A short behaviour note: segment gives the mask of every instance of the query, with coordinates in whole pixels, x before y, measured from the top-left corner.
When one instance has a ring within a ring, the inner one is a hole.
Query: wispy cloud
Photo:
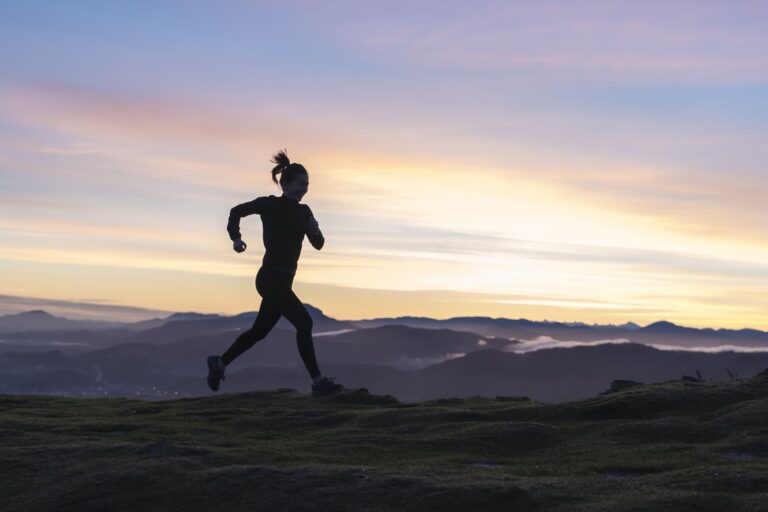
[[[609,344],[623,344],[632,343],[630,340],[622,338],[613,339],[597,340],[587,342],[558,340],[548,336],[541,336],[533,340],[520,340],[520,343],[512,344],[506,347],[506,351],[523,354],[540,350],[559,348],[571,348],[578,347],[597,346]],[[734,345],[702,346],[695,346],[685,347],[677,345],[659,344],[646,344],[659,350],[670,351],[700,352],[709,353],[733,352],[742,353],[759,353],[768,352],[768,347],[761,347]]]
[[[393,62],[410,61],[416,65],[480,71],[515,70],[522,80],[562,79],[601,80],[605,79],[722,82],[767,81],[768,69],[765,54],[759,50],[768,44],[763,22],[768,13],[763,2],[744,2],[726,7],[720,2],[676,2],[672,5],[660,2],[613,3],[596,0],[571,2],[475,2],[469,12],[462,3],[423,1],[406,5],[351,2],[313,3],[313,9],[304,9],[303,26],[348,45],[361,47],[380,58],[387,57]],[[343,16],[345,24],[335,23]]]
[[[701,352],[710,353],[732,352],[741,353],[763,353],[768,352],[768,347],[756,347],[733,345],[705,346],[681,347],[672,345],[656,344],[650,344],[648,345],[660,350],[671,351]]]
[[[68,147],[43,146],[32,149],[47,155],[97,157],[112,171],[93,174],[93,164],[79,167],[89,181],[141,189],[146,194],[203,194],[202,188],[195,192],[193,186],[205,187],[207,195],[216,190],[223,195],[242,189],[244,182],[258,183],[253,172],[258,158],[264,159],[283,139],[293,139],[305,153],[315,156],[315,166],[324,172],[317,189],[326,205],[365,206],[409,219],[421,213],[402,200],[407,193],[411,203],[418,200],[422,188],[431,201],[455,202],[461,197],[460,190],[479,181],[440,157],[399,160],[351,151],[342,142],[348,132],[334,128],[336,135],[303,128],[301,123],[265,118],[256,122],[245,116],[176,100],[109,93],[93,89],[48,87],[5,90],[9,102],[3,106],[17,116],[50,129],[68,131],[78,137],[96,141],[107,133],[114,137],[129,137],[106,151],[105,144],[77,142]],[[750,179],[751,168],[729,169],[729,174],[687,166],[642,165],[621,163],[615,157],[585,160],[581,155],[563,155],[537,162],[516,162],[510,155],[490,155],[474,164],[484,166],[484,178],[514,193],[524,181],[535,182],[541,191],[548,191],[550,201],[560,190],[567,199],[565,206],[579,204],[607,214],[630,214],[665,228],[703,237],[740,238],[745,243],[765,246],[764,180]],[[641,143],[634,133],[628,133],[625,140],[646,145],[650,155],[667,139],[657,137]],[[59,163],[45,173],[78,168],[71,163]],[[225,147],[235,152],[237,158],[225,157],[223,164],[216,161]],[[337,152],[329,155],[318,147],[330,144]],[[268,186],[267,166],[263,166],[262,182]],[[429,191],[439,179],[439,195]],[[258,157],[254,154],[254,144],[263,148]],[[197,140],[192,157],[187,146]],[[492,161],[493,156],[507,162],[506,166]],[[405,191],[401,180],[413,182]],[[165,140],[164,149],[158,149],[158,141]],[[200,152],[201,142],[210,149]],[[181,179],[185,185],[181,188],[176,186]],[[465,155],[466,165],[473,165]]]
[[[586,346],[597,346],[607,344],[624,344],[631,343],[631,341],[623,338],[599,340],[585,342],[583,341],[568,341],[558,340],[548,336],[541,336],[533,340],[519,340],[520,343],[511,344],[504,349],[507,351],[517,353],[526,353],[540,350],[558,348],[570,348]]]

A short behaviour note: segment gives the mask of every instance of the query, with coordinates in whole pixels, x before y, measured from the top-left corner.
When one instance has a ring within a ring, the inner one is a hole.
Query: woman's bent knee
[[[311,333],[313,327],[313,323],[312,318],[308,316],[300,320],[294,324],[298,332],[307,332]]]

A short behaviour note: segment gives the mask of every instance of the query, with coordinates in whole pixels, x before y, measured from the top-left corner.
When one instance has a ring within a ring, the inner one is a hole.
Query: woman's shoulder
[[[300,204],[300,209],[302,213],[305,217],[309,218],[314,216],[310,207],[306,204]]]
[[[250,202],[261,212],[268,211],[272,209],[276,203],[274,202],[278,199],[273,195],[267,196],[260,196],[255,198]]]

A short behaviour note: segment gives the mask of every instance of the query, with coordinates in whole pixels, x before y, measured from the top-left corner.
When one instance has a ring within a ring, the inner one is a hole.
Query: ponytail
[[[272,157],[271,162],[277,164],[271,171],[273,180],[275,184],[279,183],[276,176],[281,173],[290,165],[290,161],[288,157],[285,148],[277,153]],[[282,176],[281,179],[282,182]]]
[[[300,174],[308,175],[306,169],[301,164],[295,163],[291,163],[287,155],[287,151],[284,149],[277,153],[272,157],[271,162],[276,164],[271,171],[274,183],[282,185],[287,182],[292,182],[295,177]],[[281,174],[280,180],[278,182],[277,175]]]

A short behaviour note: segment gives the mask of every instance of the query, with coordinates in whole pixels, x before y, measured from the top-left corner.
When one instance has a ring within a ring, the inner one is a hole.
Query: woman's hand
[[[246,243],[240,239],[233,241],[233,248],[237,253],[241,253],[245,251],[247,247]]]

